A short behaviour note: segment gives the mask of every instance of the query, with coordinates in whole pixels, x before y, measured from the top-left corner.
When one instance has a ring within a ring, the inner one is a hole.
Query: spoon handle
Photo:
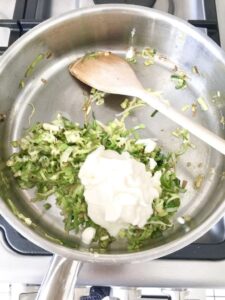
[[[138,90],[138,93],[134,96],[136,96],[144,101],[152,107],[173,121],[181,126],[206,143],[221,153],[225,155],[225,140],[218,136],[214,133],[199,124],[196,123],[176,110],[168,104],[165,103],[157,98],[154,97],[148,92],[144,90]]]

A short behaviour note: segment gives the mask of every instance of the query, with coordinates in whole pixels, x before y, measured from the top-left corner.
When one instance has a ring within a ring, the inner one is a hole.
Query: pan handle
[[[81,266],[81,262],[70,260],[63,257],[57,256],[59,255],[54,255],[49,269],[42,283],[36,298],[36,300],[45,300],[50,299],[59,300],[57,299],[64,300],[74,300],[74,289],[77,279],[78,274]]]

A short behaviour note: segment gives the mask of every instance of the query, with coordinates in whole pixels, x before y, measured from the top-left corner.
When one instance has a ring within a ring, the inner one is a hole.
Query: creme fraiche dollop
[[[79,177],[84,187],[84,196],[88,206],[88,215],[94,222],[107,230],[111,236],[116,236],[121,229],[126,229],[131,225],[135,225],[142,229],[153,212],[152,205],[153,200],[159,197],[161,192],[161,186],[160,182],[161,172],[156,172],[153,177],[151,172],[147,172],[144,164],[136,160],[127,152],[120,154],[112,150],[106,150],[101,146],[88,155],[79,172]]]

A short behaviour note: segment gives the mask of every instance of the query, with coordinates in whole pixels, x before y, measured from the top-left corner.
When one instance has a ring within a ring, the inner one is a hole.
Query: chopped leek
[[[183,89],[187,87],[187,81],[186,83],[187,77],[183,72],[178,72],[176,73],[171,75],[171,79],[173,83],[174,82],[176,90],[177,89]]]
[[[208,106],[203,98],[204,97],[200,97],[197,99],[197,103],[198,102],[200,106],[203,111],[207,111],[208,110]]]
[[[27,131],[26,135],[12,145],[20,149],[10,157],[7,164],[13,173],[18,183],[22,189],[36,188],[35,201],[40,200],[47,200],[50,195],[55,195],[57,204],[61,209],[64,221],[66,231],[74,230],[78,232],[81,228],[94,227],[97,231],[94,239],[95,251],[104,251],[114,240],[105,229],[95,224],[89,217],[87,213],[87,206],[84,196],[84,189],[78,177],[79,170],[87,155],[101,145],[108,149],[114,150],[120,153],[127,150],[133,157],[146,165],[146,170],[153,173],[160,170],[162,172],[161,181],[162,192],[160,198],[155,200],[153,204],[154,215],[150,216],[147,224],[142,228],[131,226],[123,232],[123,237],[128,243],[128,248],[134,250],[139,248],[145,243],[146,239],[158,237],[162,232],[173,225],[172,216],[176,212],[180,205],[180,192],[184,191],[181,186],[179,179],[176,176],[174,168],[174,161],[171,160],[171,155],[163,155],[159,147],[150,153],[145,151],[145,145],[136,143],[135,131],[144,128],[142,124],[131,129],[126,129],[124,121],[116,119],[108,124],[104,125],[95,120],[82,126],[67,119],[59,115],[56,120],[50,123],[38,123],[34,125]],[[122,105],[125,110],[133,108],[136,104],[125,101]],[[150,170],[149,161],[152,157],[157,164],[153,170]],[[48,209],[51,207],[46,201],[43,208]]]

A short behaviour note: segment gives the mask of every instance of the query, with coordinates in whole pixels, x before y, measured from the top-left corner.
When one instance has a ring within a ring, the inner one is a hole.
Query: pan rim
[[[91,262],[110,263],[136,263],[155,259],[167,255],[180,249],[193,242],[205,233],[224,215],[225,207],[225,202],[222,202],[210,217],[205,220],[202,224],[188,233],[183,237],[160,246],[147,250],[130,253],[118,254],[99,254],[97,255],[90,252],[84,252],[54,243],[54,242],[46,239],[27,226],[14,215],[3,200],[0,203],[0,210],[2,213],[4,218],[21,234],[32,242],[45,249],[51,252],[71,259]],[[71,11],[43,22],[25,34],[10,47],[2,56],[0,62],[0,74],[5,68],[13,56],[15,52],[20,51],[29,40],[35,38],[44,31],[62,22],[77,18],[82,15],[88,15],[94,13],[104,13],[108,11],[121,12],[132,12],[149,18],[158,19],[164,17],[165,22],[179,27],[181,31],[192,35],[211,52],[213,51],[215,57],[225,65],[225,55],[222,49],[208,37],[202,33],[197,31],[193,26],[178,18],[157,10],[149,8],[144,8],[140,6],[123,4],[107,4],[105,5],[99,5],[94,7]]]

